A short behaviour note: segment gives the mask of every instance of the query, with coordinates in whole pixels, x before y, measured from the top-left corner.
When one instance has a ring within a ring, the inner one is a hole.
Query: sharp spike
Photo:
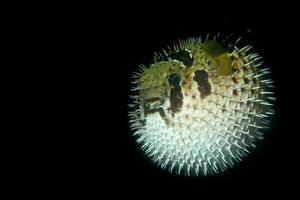
[[[254,78],[254,79],[264,75],[266,74],[260,73],[262,74],[258,74],[252,77]]]
[[[204,41],[208,41],[210,34],[209,32],[206,37],[206,40]]]
[[[237,44],[241,41],[242,37],[239,37],[235,42],[234,46],[235,45],[239,45]]]
[[[258,93],[262,94],[274,94],[274,92],[264,91],[262,91]]]

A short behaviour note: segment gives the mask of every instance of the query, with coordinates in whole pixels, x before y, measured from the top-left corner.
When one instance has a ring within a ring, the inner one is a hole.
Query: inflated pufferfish
[[[263,138],[263,129],[268,128],[270,115],[274,114],[272,103],[275,99],[272,92],[273,82],[264,75],[270,73],[269,68],[263,68],[258,54],[249,53],[251,46],[239,48],[234,44],[226,44],[218,42],[216,38],[202,42],[200,37],[181,41],[173,47],[155,54],[154,63],[146,67],[142,65],[140,72],[134,74],[134,78],[131,98],[133,103],[129,105],[131,109],[129,113],[131,127],[137,137],[137,142],[141,144],[141,148],[149,158],[160,167],[172,173],[190,176],[208,175],[220,173],[241,160],[256,146],[257,140]]]

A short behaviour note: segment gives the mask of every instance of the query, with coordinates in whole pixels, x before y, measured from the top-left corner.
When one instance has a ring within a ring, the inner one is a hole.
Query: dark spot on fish
[[[232,70],[232,72],[233,74],[239,71],[238,69],[233,67]]]
[[[249,79],[248,78],[244,78],[244,83],[247,84],[249,83]]]
[[[179,87],[177,87],[171,88],[170,95],[170,110],[174,113],[179,112],[183,104],[183,96],[180,85]]]
[[[233,77],[232,78],[233,81],[236,85],[238,82],[235,76]]]
[[[197,110],[197,105],[195,103],[193,106],[194,111],[195,110]]]
[[[169,78],[168,79],[169,84],[172,88],[177,87],[181,86],[180,85],[180,78],[178,74],[171,74]]]
[[[184,66],[188,67],[187,68],[192,66],[194,59],[195,58],[191,57],[190,53],[188,51],[184,50],[179,50],[181,51],[171,54],[170,57],[171,59],[175,59],[182,62]]]
[[[159,113],[161,117],[164,121],[166,125],[169,125],[170,121],[169,120],[166,116],[166,114],[163,108],[160,107],[158,110]]]
[[[164,118],[166,117],[166,114],[163,108],[159,108],[158,111],[161,117]]]
[[[236,96],[238,95],[237,90],[238,89],[234,89],[233,91],[233,95]]]
[[[207,96],[211,94],[211,86],[209,82],[208,81],[208,73],[204,70],[199,70],[195,71],[195,76],[193,78],[198,84],[198,89],[201,95],[201,98],[205,98]]]
[[[196,99],[196,96],[194,95],[191,96],[193,97],[191,98]]]
[[[234,83],[238,83],[238,82],[235,76],[237,72],[238,74],[239,70],[235,68],[233,68],[232,71],[233,75],[232,79]]]
[[[235,114],[238,114],[239,112],[236,108],[234,111]]]
[[[225,106],[226,105],[223,105],[222,110],[222,112],[225,112],[226,111]]]

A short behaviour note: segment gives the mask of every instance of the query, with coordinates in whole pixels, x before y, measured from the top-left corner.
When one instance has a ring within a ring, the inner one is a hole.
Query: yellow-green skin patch
[[[212,66],[217,70],[218,75],[222,76],[226,76],[231,75],[232,71],[232,61],[233,61],[230,56],[230,53],[225,51],[218,42],[214,41],[206,41],[203,45],[204,52],[209,60],[212,62]]]

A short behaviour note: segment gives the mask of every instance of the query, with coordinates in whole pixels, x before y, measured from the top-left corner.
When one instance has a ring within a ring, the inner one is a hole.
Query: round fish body
[[[139,72],[134,73],[130,109],[130,125],[144,153],[160,167],[172,173],[189,176],[205,176],[220,173],[243,159],[255,147],[258,140],[263,139],[264,129],[268,128],[270,116],[274,114],[273,105],[274,97],[272,81],[268,78],[269,68],[264,68],[260,56],[250,51],[251,45],[239,49],[236,44],[225,45],[217,39],[201,41],[201,37],[181,41],[173,47],[155,54],[153,63],[148,66],[142,65]]]

